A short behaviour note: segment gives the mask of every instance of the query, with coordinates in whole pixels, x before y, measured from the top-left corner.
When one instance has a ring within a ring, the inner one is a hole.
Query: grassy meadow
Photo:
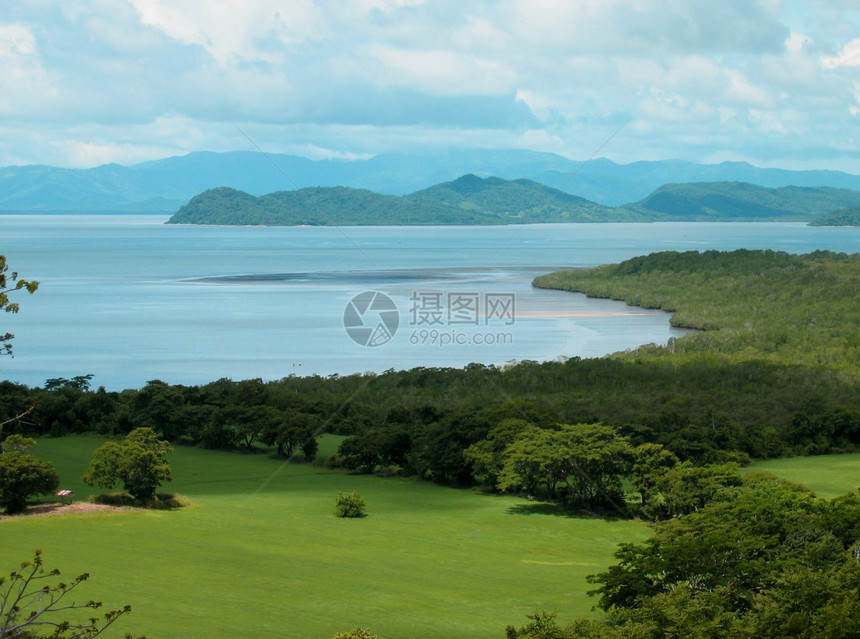
[[[558,610],[561,622],[589,613],[594,602],[586,596],[586,575],[608,567],[618,541],[640,541],[649,535],[648,527],[638,522],[566,517],[541,504],[409,480],[352,475],[304,464],[287,465],[268,457],[178,447],[170,456],[174,480],[164,488],[190,497],[193,506],[174,512],[99,513],[0,520],[0,564],[4,573],[30,557],[34,549],[42,548],[47,568],[60,567],[65,578],[87,571],[91,574],[79,597],[102,599],[109,608],[131,603],[133,610],[108,636],[127,631],[152,638],[285,637],[330,639],[335,633],[362,625],[385,639],[502,638],[506,624],[522,624],[529,612]],[[79,481],[100,439],[76,436],[41,440],[32,452],[56,465],[63,487],[75,490],[79,499],[97,491]],[[337,491],[357,490],[368,503],[368,517],[355,520],[339,519],[332,514]],[[320,454],[330,454],[337,441],[323,440]]]
[[[830,499],[857,490],[860,485],[860,454],[838,454],[775,459],[758,462],[742,470],[742,472],[758,471],[767,471],[784,478],[809,487],[819,496]]]

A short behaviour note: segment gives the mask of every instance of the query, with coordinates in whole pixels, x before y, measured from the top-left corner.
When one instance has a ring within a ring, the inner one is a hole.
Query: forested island
[[[367,190],[342,187],[317,187],[275,192],[257,197],[239,190],[223,187],[208,190],[194,197],[167,221],[172,224],[267,225],[463,225],[592,222],[722,221],[810,221],[823,214],[860,204],[860,192],[832,187],[790,187],[770,188],[739,182],[711,182],[664,185],[641,201],[617,207],[609,207],[524,179],[512,180],[466,176],[403,196],[384,195]]]

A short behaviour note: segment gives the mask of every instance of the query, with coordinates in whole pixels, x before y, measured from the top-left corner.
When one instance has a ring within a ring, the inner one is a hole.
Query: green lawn
[[[849,454],[812,456],[769,460],[756,463],[741,471],[745,472],[758,471],[769,471],[780,477],[808,486],[820,497],[831,498],[857,490],[860,485],[860,454]]]
[[[221,637],[329,639],[336,633],[362,624],[384,639],[503,638],[506,624],[522,624],[534,610],[558,611],[562,623],[589,612],[594,601],[587,597],[585,576],[609,566],[617,542],[644,540],[650,529],[636,522],[564,517],[552,514],[538,504],[408,480],[356,476],[305,465],[286,465],[265,456],[177,448],[171,456],[174,480],[166,489],[187,495],[195,505],[176,512],[141,512],[16,519],[0,522],[0,564],[4,573],[42,548],[48,567],[59,566],[66,577],[85,571],[92,573],[82,597],[102,598],[108,607],[131,603],[134,612],[123,621],[121,630],[154,637]],[[32,452],[56,464],[64,488],[74,489],[80,498],[94,491],[79,480],[99,440],[81,437],[42,440]],[[366,499],[369,516],[357,521],[333,517],[336,493],[355,489]],[[327,451],[337,443],[326,440],[320,450]]]

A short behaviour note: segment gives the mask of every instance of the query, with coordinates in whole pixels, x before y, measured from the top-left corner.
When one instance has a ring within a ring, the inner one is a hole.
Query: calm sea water
[[[3,316],[1,330],[15,333],[15,357],[0,359],[0,377],[39,386],[48,378],[93,373],[94,383],[112,389],[140,386],[150,379],[189,384],[204,383],[221,377],[278,379],[290,375],[337,374],[423,367],[462,366],[470,362],[502,365],[512,361],[599,356],[684,334],[669,327],[666,313],[628,307],[624,303],[588,299],[581,295],[531,288],[534,275],[565,267],[587,267],[661,250],[764,248],[800,253],[820,249],[848,252],[860,251],[860,229],[807,227],[801,224],[706,224],[702,223],[541,225],[510,227],[402,227],[290,228],[165,226],[163,215],[31,216],[4,215],[0,217],[0,251],[24,277],[41,281],[39,292],[21,299],[21,313]],[[358,294],[352,308],[366,332],[344,329],[344,311]],[[366,292],[378,292],[375,305],[365,308]]]

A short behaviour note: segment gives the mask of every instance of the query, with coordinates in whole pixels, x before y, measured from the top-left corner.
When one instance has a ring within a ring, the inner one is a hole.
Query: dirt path
[[[34,517],[57,516],[81,513],[87,513],[105,511],[123,512],[129,510],[128,508],[105,505],[86,502],[74,502],[70,504],[42,504],[28,507],[25,512],[17,515],[11,515],[0,514],[0,522],[10,520],[18,519],[24,517]]]

